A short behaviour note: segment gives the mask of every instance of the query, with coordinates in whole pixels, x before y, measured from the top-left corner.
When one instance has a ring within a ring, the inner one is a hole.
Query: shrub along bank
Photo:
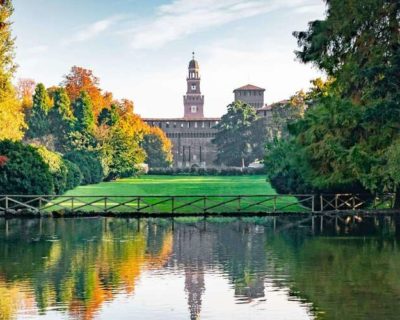
[[[101,182],[103,176],[100,159],[90,152],[81,151],[68,154],[64,157],[57,153],[52,152],[43,147],[38,147],[8,140],[0,141],[0,194],[13,194],[17,195],[24,194],[61,194],[82,184],[93,183]]]
[[[198,168],[195,167],[191,168],[150,168],[148,175],[169,175],[173,176],[177,175],[192,176],[236,176],[251,175],[255,175],[259,174],[260,175],[265,174],[265,168],[239,168],[235,167],[225,168]]]

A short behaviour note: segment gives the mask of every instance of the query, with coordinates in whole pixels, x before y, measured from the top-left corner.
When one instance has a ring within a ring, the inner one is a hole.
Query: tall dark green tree
[[[240,101],[237,101],[227,106],[228,111],[221,119],[217,126],[218,132],[212,142],[216,144],[218,152],[216,162],[219,164],[223,164],[229,166],[243,166],[247,165],[255,159],[254,152],[254,143],[253,126],[257,118],[255,109],[251,106]]]
[[[36,87],[35,92],[33,96],[33,102],[32,109],[28,121],[28,125],[27,138],[39,138],[44,136],[50,133],[50,128],[48,119],[48,115],[50,108],[50,100],[47,91],[45,87],[41,82]]]
[[[82,91],[79,97],[74,101],[73,106],[73,112],[76,119],[75,128],[78,132],[86,134],[92,134],[94,130],[95,126],[95,122],[94,118],[92,102],[88,94],[84,91]]]
[[[65,152],[69,137],[69,134],[73,131],[75,123],[75,117],[74,117],[69,98],[64,88],[56,88],[52,94],[53,98],[53,106],[49,113],[50,130],[56,139],[55,147],[57,151]]]

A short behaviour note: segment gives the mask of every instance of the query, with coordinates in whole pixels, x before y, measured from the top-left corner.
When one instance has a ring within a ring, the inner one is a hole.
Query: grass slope
[[[230,202],[228,198],[219,197],[203,199],[196,198],[195,196],[217,196],[222,195],[226,196],[249,195],[276,195],[276,191],[266,181],[264,176],[253,176],[143,176],[136,178],[130,178],[93,185],[81,186],[68,192],[64,196],[83,196],[83,198],[74,199],[74,209],[79,208],[92,201],[92,206],[81,207],[83,211],[92,211],[103,210],[106,201],[108,210],[118,212],[131,212],[140,207],[142,212],[150,213],[171,212],[172,206],[176,207],[193,202],[190,206],[184,206],[174,212],[178,213],[202,213],[204,207],[212,207],[211,212],[272,212],[274,207],[287,211],[301,211],[296,199],[290,196],[278,197],[277,199],[262,197],[241,198],[240,201],[236,198]],[[166,200],[158,198],[132,199],[123,198],[123,196],[187,196],[183,198],[175,198],[173,203],[171,199]],[[72,205],[72,200],[67,198],[59,198],[51,204],[53,209],[57,209],[57,203],[69,209]],[[228,201],[225,205],[217,205],[224,201]],[[107,200],[105,200],[99,196],[107,196]],[[124,206],[118,206],[121,202]],[[264,199],[269,199],[266,203]]]
[[[113,182],[106,182],[94,185],[82,186],[68,192],[67,195],[74,195],[78,196],[91,195],[130,195],[134,196],[141,195],[255,195],[276,194],[275,190],[266,181],[264,176],[257,176],[198,176],[143,176],[136,178],[121,179]]]

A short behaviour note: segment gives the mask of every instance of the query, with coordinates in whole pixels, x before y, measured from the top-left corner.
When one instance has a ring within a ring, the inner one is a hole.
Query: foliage
[[[66,159],[63,159],[64,163],[67,168],[66,187],[67,190],[73,189],[81,184],[83,177],[81,171],[77,165],[70,161]]]
[[[82,91],[77,99],[73,103],[73,110],[76,121],[75,126],[75,130],[84,134],[92,134],[94,130],[95,126],[92,101],[89,95],[84,91]]]
[[[82,91],[85,91],[89,96],[93,106],[93,113],[96,120],[97,118],[103,108],[109,108],[111,104],[112,99],[112,95],[107,92],[103,95],[99,86],[99,78],[96,77],[91,70],[76,66],[73,66],[71,69],[69,74],[65,75],[65,78],[62,84],[65,88],[69,97],[71,101],[74,101],[80,97]]]
[[[10,140],[0,141],[0,155],[7,157],[7,161],[4,165],[0,167],[0,194],[34,194],[52,194],[54,191],[53,179],[47,163],[43,159],[37,148],[29,145],[25,145],[20,142],[13,142]]]
[[[216,144],[218,152],[217,155],[216,163],[231,166],[242,166],[247,165],[254,160],[253,149],[254,137],[252,127],[253,123],[257,120],[256,111],[252,106],[248,105],[240,101],[231,103],[227,108],[228,110],[226,114],[222,116],[221,120],[216,127],[217,127],[218,131],[212,142]]]
[[[16,66],[14,62],[14,45],[15,41],[11,34],[11,23],[9,20],[13,12],[13,8],[11,0],[3,0],[0,6],[0,140],[5,139],[20,140],[23,136],[23,131],[26,127],[24,116],[21,104],[18,100],[13,86],[11,82],[16,69]]]
[[[147,156],[146,162],[150,167],[159,168],[168,167],[172,165],[172,155],[171,148],[172,150],[172,145],[170,141],[166,136],[164,132],[160,128],[152,127],[148,129],[148,133],[144,135],[142,146]]]
[[[264,175],[265,173],[264,168],[237,168],[233,167],[227,168],[159,168],[153,167],[155,168],[150,168],[148,174],[153,175],[183,176],[232,176],[255,175]]]
[[[118,112],[118,107],[116,104],[112,104],[110,109],[106,108],[103,108],[100,113],[98,119],[98,124],[101,125],[113,126],[114,125],[119,121],[120,116]]]
[[[47,91],[45,87],[41,82],[35,87],[35,92],[33,96],[33,104],[28,121],[28,125],[27,138],[37,138],[42,137],[50,133],[50,126],[47,118],[50,108],[50,99],[48,95]]]
[[[93,184],[101,182],[103,179],[103,170],[100,157],[98,153],[91,151],[79,150],[81,151],[72,151],[64,155],[64,158],[75,164],[78,167],[82,174],[82,184]]]
[[[400,36],[399,29],[400,3],[392,0],[348,1],[335,0],[327,2],[328,9],[325,20],[310,22],[308,31],[294,33],[301,48],[296,55],[305,63],[311,62],[328,74],[329,78],[326,83],[315,81],[313,89],[306,98],[313,102],[303,118],[288,127],[292,135],[289,150],[295,150],[302,160],[297,168],[293,163],[290,168],[300,175],[302,181],[308,188],[330,192],[364,192],[377,193],[398,190],[399,183],[396,171],[398,164],[397,142],[400,137],[400,52]],[[271,163],[268,157],[282,155],[282,163],[291,163],[292,153],[282,154],[278,145],[276,150],[272,147],[265,162]],[[284,168],[272,167],[269,176],[285,176]],[[289,191],[297,190],[297,186],[290,186]]]
[[[52,152],[42,146],[37,148],[38,151],[45,163],[49,166],[49,170],[52,176],[55,194],[63,194],[66,190],[66,183],[68,171],[67,167],[64,163],[62,158],[59,154]]]
[[[53,100],[53,106],[49,113],[48,117],[48,121],[50,125],[50,130],[56,139],[56,145],[55,147],[57,151],[64,152],[69,141],[69,134],[73,131],[75,122],[75,118],[73,114],[70,101],[66,93],[65,89],[61,88],[56,88],[52,94]]]

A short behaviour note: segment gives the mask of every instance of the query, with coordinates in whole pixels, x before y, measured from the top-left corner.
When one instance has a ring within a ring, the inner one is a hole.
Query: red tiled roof
[[[264,90],[266,89],[262,88],[249,84],[246,85],[241,87],[234,90],[234,92],[240,90],[253,90],[260,91],[258,90],[266,91]]]

